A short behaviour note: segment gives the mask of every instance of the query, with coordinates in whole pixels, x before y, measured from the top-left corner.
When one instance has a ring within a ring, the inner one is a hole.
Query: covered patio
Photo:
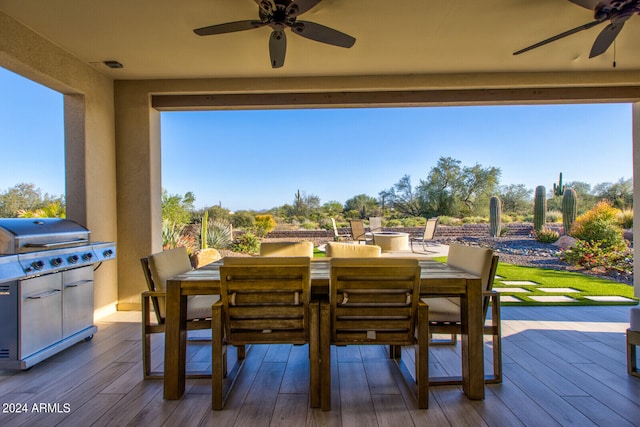
[[[13,374],[3,371],[0,380],[0,399],[3,404],[27,405],[27,413],[1,413],[0,419],[4,425],[210,425],[246,426],[311,425],[346,426],[436,425],[440,426],[571,425],[637,425],[640,413],[637,397],[640,392],[640,381],[626,374],[625,336],[629,307],[503,307],[504,384],[487,385],[485,401],[469,401],[458,386],[431,386],[429,410],[418,410],[415,398],[381,347],[355,346],[334,348],[332,410],[328,412],[309,408],[307,346],[255,346],[248,351],[248,359],[223,411],[212,411],[209,380],[188,380],[184,397],[177,401],[162,400],[162,380],[142,380],[139,312],[119,312],[98,321],[99,331],[91,343],[81,343],[24,372]],[[460,366],[458,346],[431,347],[430,371],[436,373],[454,373]],[[190,344],[188,362],[190,369],[203,369],[210,365],[210,344]],[[154,357],[159,364],[162,359],[162,341],[153,341]],[[55,406],[35,411],[41,401]],[[403,357],[410,360],[414,351],[405,349]]]
[[[640,418],[639,379],[627,376],[624,335],[628,322],[628,307],[503,308],[504,384],[487,386],[485,401],[468,401],[457,386],[431,387],[430,410],[420,412],[402,381],[388,368],[381,349],[339,348],[333,360],[337,371],[332,412],[310,410],[304,383],[304,347],[255,347],[224,411],[212,413],[208,380],[189,380],[185,397],[177,401],[162,400],[162,381],[142,381],[141,355],[140,294],[147,287],[138,259],[161,250],[161,112],[218,109],[321,108],[495,105],[620,102],[633,104],[633,169],[640,171],[640,59],[637,42],[640,37],[640,22],[633,16],[616,41],[616,48],[589,60],[588,51],[599,30],[587,31],[516,57],[512,52],[593,19],[593,13],[565,0],[432,3],[416,0],[399,3],[380,0],[324,0],[303,18],[348,32],[358,40],[352,49],[343,49],[291,36],[284,68],[273,70],[268,62],[267,33],[261,30],[207,38],[196,37],[191,30],[210,24],[257,18],[257,4],[252,1],[198,0],[179,5],[171,0],[141,0],[134,2],[65,2],[0,0],[0,66],[64,94],[67,217],[90,228],[93,240],[117,241],[119,257],[96,272],[95,315],[99,330],[92,342],[79,344],[24,372],[1,372],[0,393],[2,404],[28,404],[29,413],[0,413],[0,424],[127,425],[428,425],[633,425]],[[432,348],[433,371],[458,366],[458,349]],[[211,353],[207,345],[189,355],[191,363],[208,365]],[[277,150],[277,138],[268,134],[262,142]],[[104,61],[119,61],[124,68],[109,68]],[[640,200],[640,183],[634,182],[634,200]],[[162,343],[157,340],[155,356],[162,358]],[[37,413],[31,404],[50,404]],[[635,295],[640,296],[640,279],[636,278]]]

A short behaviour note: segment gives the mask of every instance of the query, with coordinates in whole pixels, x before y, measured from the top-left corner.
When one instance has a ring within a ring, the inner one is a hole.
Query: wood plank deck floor
[[[411,426],[438,425],[507,426],[600,425],[623,426],[640,425],[640,379],[626,374],[625,331],[628,325],[629,307],[503,307],[504,384],[487,386],[485,401],[468,401],[457,386],[430,387],[430,410],[418,410],[416,402],[397,369],[389,362],[382,347],[358,346],[334,348],[332,363],[332,411],[326,412],[308,407],[308,363],[306,346],[255,346],[249,351],[247,361],[223,411],[211,411],[209,380],[188,380],[185,396],[179,401],[163,401],[161,380],[142,380],[139,312],[121,312],[97,322],[99,331],[91,342],[78,344],[26,371],[20,372],[0,371],[0,425],[123,426],[127,425],[206,426]],[[459,373],[459,347],[431,347],[430,371],[435,375]],[[209,366],[210,345],[192,343],[188,353],[190,369]],[[161,363],[163,341],[159,339],[153,341],[154,359]],[[411,366],[412,350],[406,350],[402,357]],[[490,351],[486,351],[488,373],[491,368]],[[17,407],[26,408],[26,412],[16,413]]]

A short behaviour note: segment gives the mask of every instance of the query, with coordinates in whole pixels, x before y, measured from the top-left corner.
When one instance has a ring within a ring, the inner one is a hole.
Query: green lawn
[[[494,284],[494,288],[501,288],[501,296],[513,296],[523,301],[515,302],[502,301],[502,305],[564,305],[568,306],[583,305],[638,305],[638,299],[633,296],[633,287],[613,281],[574,272],[550,270],[533,267],[525,267],[502,263],[499,263]],[[531,299],[532,296],[565,296],[573,298],[576,302],[542,302]],[[629,298],[633,301],[595,301],[584,298],[588,296],[615,296]],[[580,292],[568,292],[561,290],[557,292],[544,292],[537,288],[568,288]],[[504,284],[503,281],[526,281],[533,282],[533,284],[522,284],[512,285]],[[508,289],[522,289],[529,292],[509,292]],[[442,262],[446,261],[446,257],[434,258]]]

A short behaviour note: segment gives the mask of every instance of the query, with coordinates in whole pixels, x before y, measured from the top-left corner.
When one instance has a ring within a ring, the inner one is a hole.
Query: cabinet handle
[[[54,295],[58,292],[62,292],[61,291],[60,289],[54,289],[47,292],[45,292],[41,294],[36,295],[27,297],[27,299],[40,299],[49,297]]]
[[[83,280],[75,282],[68,284],[67,284],[63,287],[68,288],[73,288],[77,287],[81,285],[89,284],[93,283],[93,280]]]

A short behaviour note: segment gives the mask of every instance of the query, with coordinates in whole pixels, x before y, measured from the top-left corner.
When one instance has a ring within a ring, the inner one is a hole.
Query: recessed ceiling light
[[[105,63],[104,64],[110,68],[114,69],[123,68],[123,65],[117,61],[113,60],[107,60],[103,62]]]

